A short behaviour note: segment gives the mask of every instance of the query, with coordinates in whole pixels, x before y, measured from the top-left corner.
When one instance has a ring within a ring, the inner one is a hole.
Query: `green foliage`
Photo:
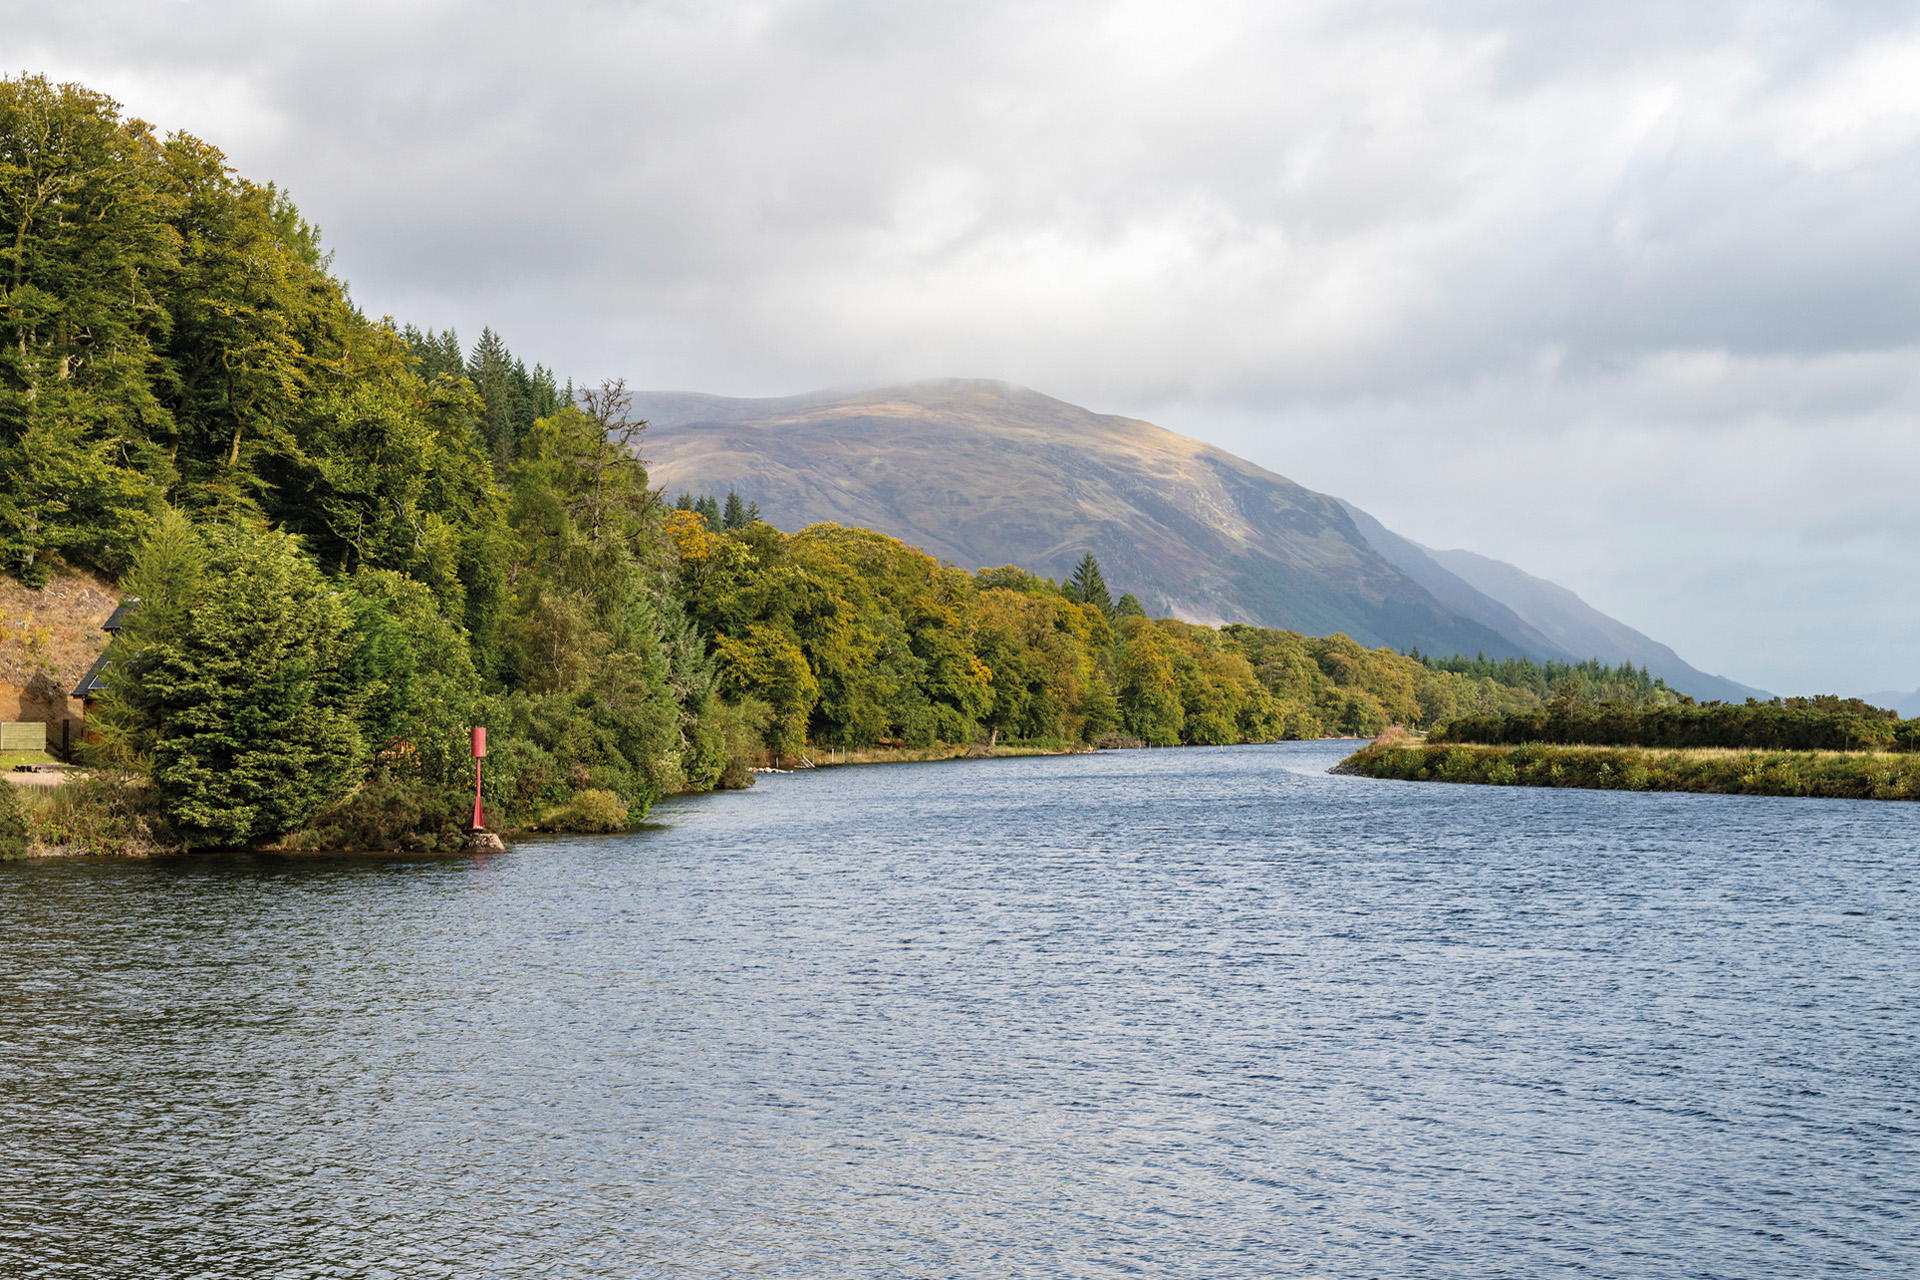
[[[1416,647],[1408,655],[1434,671],[1462,675],[1476,681],[1485,679],[1510,689],[1525,691],[1541,703],[1557,695],[1588,703],[1622,703],[1651,706],[1670,705],[1688,701],[1642,667],[1637,669],[1629,662],[1613,668],[1595,658],[1571,664],[1556,660],[1540,663],[1516,656],[1492,661],[1482,653],[1471,660],[1459,654],[1443,659],[1421,654]]]
[[[1342,767],[1368,777],[1408,780],[1643,791],[1667,791],[1894,800],[1920,800],[1920,756],[1788,751],[1692,751],[1538,745],[1506,746],[1463,746],[1431,742],[1424,744],[1371,744],[1348,759]]]
[[[627,804],[611,790],[589,789],[576,792],[568,803],[546,815],[542,825],[555,830],[582,833],[607,833],[625,830],[629,825],[629,812]]]
[[[636,447],[642,428],[617,380],[577,394],[536,364],[531,373],[491,328],[468,354],[455,335],[367,320],[331,275],[319,233],[283,191],[235,176],[218,150],[183,134],[160,140],[101,95],[31,77],[0,81],[0,561],[33,582],[61,557],[119,573],[145,604],[116,651],[113,694],[95,718],[95,759],[149,778],[156,805],[196,844],[256,843],[311,821],[303,842],[439,848],[457,833],[472,777],[465,736],[475,722],[494,730],[487,801],[504,822],[528,821],[583,791],[610,791],[634,814],[671,789],[740,783],[770,708],[744,694],[726,703],[716,658],[669,588],[672,558]],[[733,521],[752,526],[755,508],[734,501]]]
[[[153,391],[157,344],[165,340],[169,319],[156,287],[177,260],[172,222],[181,204],[163,148],[144,124],[121,119],[116,102],[76,85],[54,85],[42,76],[0,80],[0,559],[31,580],[44,580],[47,558],[61,555],[117,569],[161,491],[167,466],[152,437],[168,432],[168,415]]]
[[[1895,714],[1858,701],[1834,698],[1751,701],[1742,706],[1721,704],[1638,707],[1619,703],[1586,706],[1568,691],[1542,710],[1498,716],[1460,716],[1433,733],[1434,741],[1512,744],[1531,742],[1681,748],[1713,747],[1768,750],[1831,751],[1910,749],[1911,737],[1904,734]]]
[[[352,682],[356,611],[353,602],[330,586],[289,536],[232,525],[200,531],[204,560],[197,572],[178,578],[186,597],[154,596],[123,630],[102,717],[145,756],[162,810],[188,843],[224,847],[243,845],[289,832],[342,798],[359,778],[367,752],[358,721],[370,689]]]
[[[1069,598],[1077,602],[1094,606],[1111,619],[1114,615],[1115,609],[1096,558],[1088,551],[1076,565],[1070,577],[1066,592]]]
[[[27,856],[31,845],[26,809],[18,793],[19,789],[11,783],[0,780],[0,861],[18,860]]]
[[[716,496],[710,494],[697,497],[689,491],[683,491],[676,500],[675,509],[699,514],[707,523],[710,530],[715,532],[744,529],[762,520],[757,502],[745,501],[736,490],[729,489],[724,505]]]

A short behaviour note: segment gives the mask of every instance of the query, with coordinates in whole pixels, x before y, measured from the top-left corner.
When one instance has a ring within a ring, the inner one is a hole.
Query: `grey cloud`
[[[903,5],[769,0],[751,4],[0,4],[14,60],[111,91],[163,127],[186,127],[224,146],[248,175],[281,181],[323,227],[362,306],[423,325],[500,328],[519,352],[575,375],[755,395],[916,376],[993,375],[1216,439],[1439,544],[1466,543],[1572,585],[1703,665],[1774,687],[1920,687],[1914,611],[1865,587],[1905,576],[1914,542],[1898,482],[1913,473],[1920,218],[1920,35],[1906,7],[1774,2],[1584,6],[1501,2]]]

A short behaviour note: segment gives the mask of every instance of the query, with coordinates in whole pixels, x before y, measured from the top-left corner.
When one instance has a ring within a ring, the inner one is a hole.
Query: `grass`
[[[0,752],[0,772],[11,772],[17,764],[32,764],[57,763],[57,758],[44,751],[9,750]]]
[[[1064,740],[1041,739],[1037,740],[999,742],[990,748],[985,744],[954,744],[936,743],[926,747],[880,746],[841,748],[810,747],[805,758],[817,767],[862,764],[938,761],[965,758],[1011,758],[1082,753],[1092,749],[1083,744]]]
[[[108,773],[81,777],[54,788],[17,788],[20,799],[24,802],[32,857],[147,857],[179,851],[180,846],[167,827],[150,788],[139,778]]]

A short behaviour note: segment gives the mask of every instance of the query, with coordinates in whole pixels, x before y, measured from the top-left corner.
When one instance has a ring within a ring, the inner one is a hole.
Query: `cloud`
[[[1707,666],[1780,688],[1920,686],[1915,612],[1870,584],[1904,580],[1917,536],[1898,489],[1914,463],[1914,356],[1920,349],[1920,30],[1904,7],[1777,2],[1547,6],[1528,3],[1097,3],[918,6],[801,0],[752,4],[0,4],[14,61],[104,88],[162,127],[184,127],[224,146],[247,175],[278,180],[323,227],[362,305],[425,325],[496,326],[522,354],[579,376],[752,395],[920,376],[993,375],[1214,438],[1430,541],[1471,544],[1569,584]]]

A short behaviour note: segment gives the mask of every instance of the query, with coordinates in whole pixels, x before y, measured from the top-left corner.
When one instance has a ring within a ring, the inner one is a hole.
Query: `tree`
[[[1128,617],[1147,617],[1146,612],[1138,599],[1130,592],[1122,595],[1113,610],[1113,616],[1116,621]]]
[[[153,393],[154,346],[170,322],[155,288],[177,257],[171,220],[178,206],[161,145],[144,123],[121,120],[117,102],[75,84],[55,86],[42,76],[0,80],[0,555],[31,581],[44,577],[48,554],[64,554],[117,569],[158,498],[168,462],[152,440],[169,432],[168,415]]]
[[[168,546],[146,548],[129,582],[149,594],[119,638],[124,654],[110,670],[104,718],[116,725],[121,740],[143,749],[157,797],[178,831],[192,844],[220,847],[244,846],[293,830],[342,798],[364,773],[368,753],[356,720],[368,693],[348,678],[358,641],[353,598],[333,589],[288,535],[233,525],[192,532],[168,521]]]
[[[1094,605],[1111,619],[1114,613],[1114,606],[1103,578],[1097,559],[1089,551],[1074,568],[1069,583],[1069,595],[1077,601]]]
[[[580,409],[572,411],[590,424],[589,429],[568,439],[573,451],[565,460],[577,475],[576,518],[596,549],[604,543],[608,530],[608,512],[617,510],[635,519],[651,509],[652,495],[646,484],[646,473],[634,443],[649,423],[630,417],[632,398],[623,379],[611,379],[580,393]]]
[[[515,426],[522,407],[520,389],[514,376],[514,360],[501,338],[488,326],[483,331],[470,356],[465,372],[484,402],[485,410],[480,424],[482,437],[497,466],[503,469],[514,459],[518,442]]]
[[[786,633],[775,627],[753,624],[739,637],[720,637],[719,646],[731,692],[762,700],[772,708],[766,744],[779,755],[798,756],[805,748],[808,720],[821,692],[805,655]]]
[[[1151,746],[1178,746],[1184,719],[1174,660],[1174,649],[1149,620],[1137,619],[1128,621],[1121,629],[1121,643],[1115,668],[1117,699],[1126,730]]]

